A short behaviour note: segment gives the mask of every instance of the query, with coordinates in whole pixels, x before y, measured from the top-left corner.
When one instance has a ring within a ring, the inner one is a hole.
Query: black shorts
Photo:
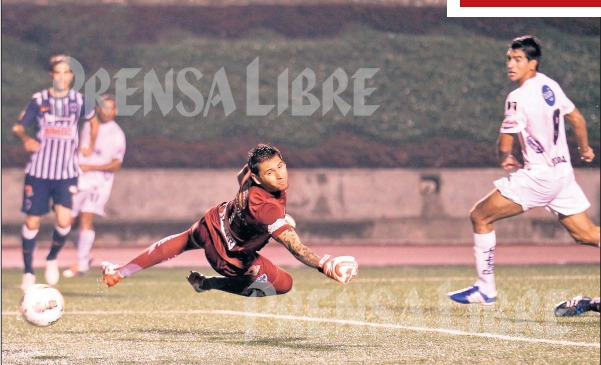
[[[40,216],[49,212],[51,199],[53,205],[60,205],[70,209],[72,208],[72,196],[77,187],[77,178],[64,179],[60,180],[55,180],[36,178],[26,174],[23,196],[22,212],[28,215],[36,216]]]

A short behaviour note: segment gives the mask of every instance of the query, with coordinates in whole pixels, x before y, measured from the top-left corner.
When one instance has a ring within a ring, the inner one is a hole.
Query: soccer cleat
[[[59,280],[60,276],[58,265],[58,261],[56,259],[52,260],[47,260],[46,265],[45,273],[45,277],[46,283],[53,286],[57,284]]]
[[[463,304],[471,304],[494,305],[497,298],[492,296],[490,297],[481,292],[478,286],[471,286],[466,288],[453,292],[448,293],[449,298],[454,301]]]
[[[591,298],[581,296],[577,296],[568,301],[564,301],[558,304],[555,309],[554,313],[556,317],[562,317],[579,315],[586,312],[591,310]]]
[[[208,290],[203,288],[203,285],[207,277],[202,274],[199,273],[194,271],[190,271],[190,273],[187,278],[188,281],[197,293],[201,293]]]
[[[27,289],[28,289],[35,284],[36,279],[34,274],[30,273],[25,273],[22,278],[22,282],[20,287],[24,293]]]
[[[67,278],[69,278],[77,276],[84,276],[88,275],[89,271],[89,268],[93,260],[89,258],[87,266],[80,266],[79,264],[75,264],[71,265],[69,269],[63,271],[63,276]]]
[[[102,281],[109,287],[113,286],[119,282],[124,278],[118,270],[120,265],[110,263],[110,262],[105,261],[101,263],[100,273],[101,272],[103,276]]]
[[[72,265],[69,269],[63,271],[63,276],[67,278],[71,278],[77,276],[84,276],[88,274],[89,273],[89,269],[84,269],[82,268],[80,269],[79,265],[75,264],[76,265]]]

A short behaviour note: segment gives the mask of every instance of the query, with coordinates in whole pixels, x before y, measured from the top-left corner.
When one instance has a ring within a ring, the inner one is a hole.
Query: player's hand
[[[93,151],[93,149],[86,145],[87,146],[83,146],[80,148],[80,152],[85,156],[88,157],[92,155]]]
[[[321,259],[318,266],[318,270],[327,276],[341,283],[348,283],[358,274],[358,264],[353,256],[343,256],[333,257],[329,255],[324,255]]]
[[[26,152],[37,152],[40,148],[40,143],[34,138],[28,138],[24,143],[23,141],[23,145]]]
[[[521,168],[522,168],[522,164],[512,155],[510,154],[501,162],[501,166],[505,171],[510,172],[514,172]]]
[[[581,149],[579,148],[580,155],[581,160],[587,162],[591,162],[594,160],[595,154],[592,148],[588,147],[585,149]]]

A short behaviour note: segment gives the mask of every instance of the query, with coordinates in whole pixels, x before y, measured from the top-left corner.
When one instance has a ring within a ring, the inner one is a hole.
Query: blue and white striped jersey
[[[84,108],[85,100],[82,94],[70,88],[67,96],[60,98],[55,98],[49,94],[48,88],[33,95],[32,99],[19,123],[25,127],[34,126],[36,130],[36,137],[40,143],[40,149],[32,155],[25,168],[26,174],[39,178],[54,180],[58,180],[78,177],[79,172],[77,152],[78,146],[78,124],[81,118],[89,119],[94,116],[93,108],[86,116]]]

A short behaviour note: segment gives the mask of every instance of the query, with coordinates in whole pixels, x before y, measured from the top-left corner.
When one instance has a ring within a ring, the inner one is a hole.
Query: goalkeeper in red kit
[[[315,268],[329,277],[342,283],[346,283],[353,279],[359,270],[354,257],[348,256],[333,257],[329,255],[319,256],[310,249],[302,244],[295,230],[295,222],[286,212],[286,190],[288,186],[288,174],[286,165],[279,150],[271,145],[261,144],[250,150],[247,165],[238,173],[239,190],[234,199],[210,208],[201,219],[185,231],[165,238],[154,243],[123,266],[102,262],[102,279],[109,287],[140,271],[170,259],[188,250],[204,249],[206,258],[214,270],[223,276],[207,277],[192,270],[187,280],[198,293],[213,289],[245,296],[267,296],[287,293],[291,290],[293,279],[288,273],[258,253],[272,238],[288,249],[295,258],[307,266]]]

